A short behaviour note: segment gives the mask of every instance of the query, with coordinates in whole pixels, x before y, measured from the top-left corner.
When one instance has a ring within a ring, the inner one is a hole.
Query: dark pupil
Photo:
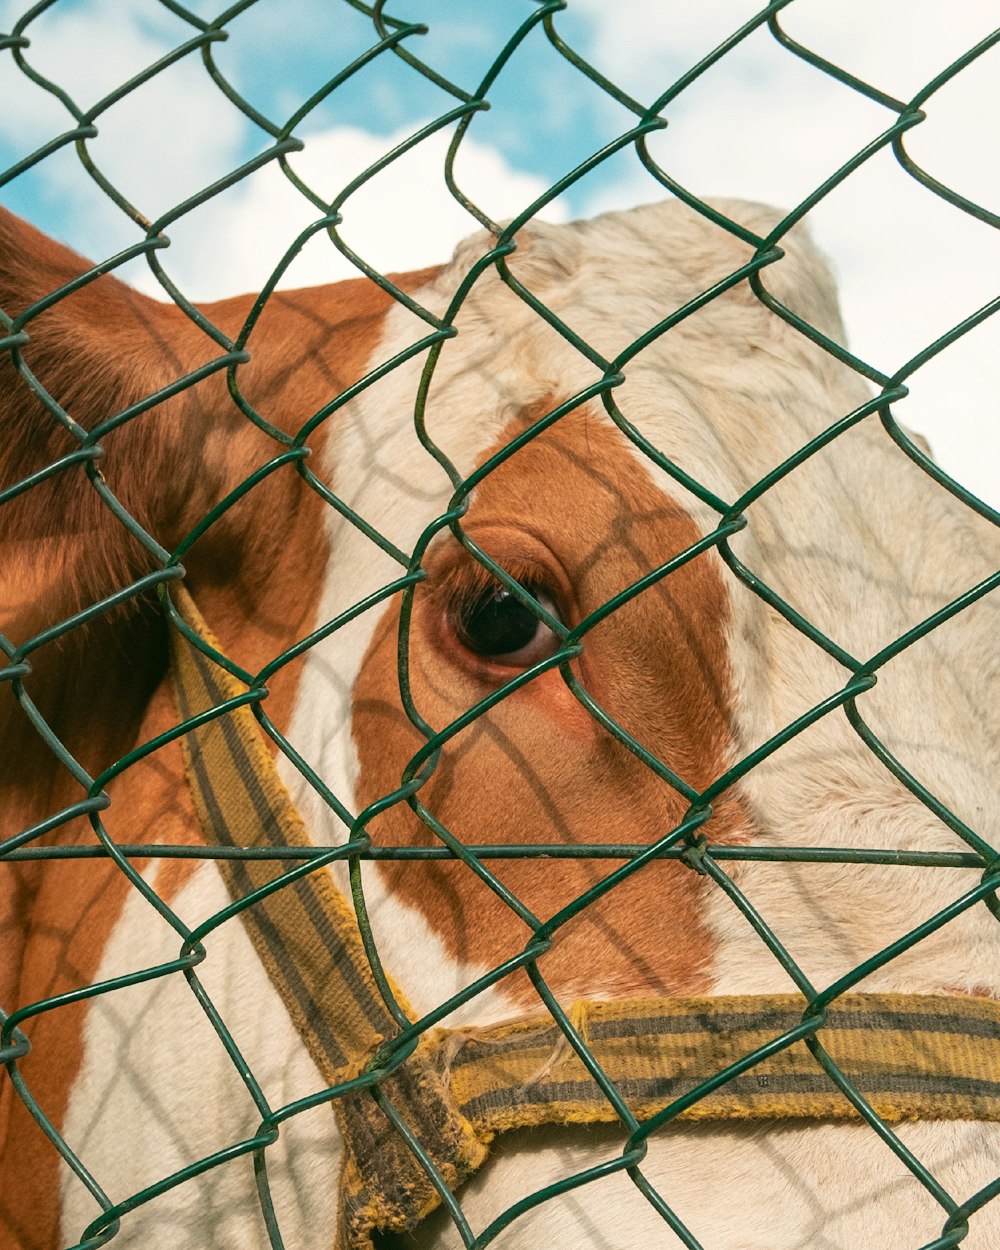
[[[460,610],[457,624],[461,643],[474,653],[486,656],[498,656],[517,651],[531,643],[539,627],[539,619],[504,588],[484,590]]]

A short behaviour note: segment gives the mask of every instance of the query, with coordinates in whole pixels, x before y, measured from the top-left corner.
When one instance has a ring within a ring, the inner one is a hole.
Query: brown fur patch
[[[465,842],[650,843],[668,833],[683,817],[688,803],[596,722],[571,693],[558,671],[549,671],[495,706],[445,746],[438,767],[418,798],[446,827]],[[652,484],[616,429],[576,411],[524,448],[480,484],[463,525],[476,542],[511,575],[543,584],[573,625],[649,571],[690,546],[700,536],[687,513]],[[572,666],[584,687],[619,725],[699,791],[725,771],[729,749],[732,694],[724,634],[728,612],[718,559],[704,553],[624,605],[586,635],[584,654]],[[549,984],[563,996],[698,992],[706,987],[712,952],[700,917],[704,880],[677,862],[650,863],[561,929],[539,965]],[[441,729],[516,672],[469,654],[453,635],[448,608],[463,580],[482,580],[479,571],[450,536],[428,553],[428,579],[415,594],[410,651],[411,685],[415,706],[434,729]],[[393,890],[423,913],[454,959],[494,966],[523,948],[531,933],[502,900],[461,864],[398,862],[383,868]],[[358,802],[365,805],[398,786],[407,762],[423,743],[400,706],[396,669],[398,610],[388,611],[370,645],[355,688],[353,728],[360,762]],[[543,921],[567,905],[617,867],[613,861],[489,860],[494,874]],[[379,843],[428,844],[435,839],[405,804],[398,804],[374,821],[370,832]],[[705,831],[713,840],[740,841],[747,833],[748,818],[736,798],[724,797]],[[538,1000],[520,973],[506,984],[526,1005]],[[496,447],[503,446],[543,409],[512,424]]]

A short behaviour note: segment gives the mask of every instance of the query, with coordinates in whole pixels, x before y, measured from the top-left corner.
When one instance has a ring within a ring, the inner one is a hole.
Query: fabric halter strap
[[[306,873],[279,860],[220,859],[215,862],[235,902],[259,893],[238,915],[322,1078],[331,1087],[354,1083],[332,1099],[344,1141],[338,1250],[371,1250],[373,1231],[408,1232],[441,1202],[435,1184],[383,1107],[405,1122],[444,1183],[453,1190],[484,1162],[495,1134],[526,1126],[619,1123],[620,1117],[557,1023],[548,1015],[489,1028],[430,1029],[410,1056],[387,1076],[370,1066],[381,1047],[401,1031],[373,975],[355,913],[324,865]],[[826,1056],[884,1122],[917,1119],[1000,1120],[1000,1002],[976,997],[851,993],[834,1001],[814,1035]],[[802,1024],[804,998],[790,995],[686,997],[575,1003],[568,1014],[576,1032],[635,1117],[645,1121],[691,1090]],[[313,846],[251,710],[244,704],[199,724],[183,738],[187,778],[207,843],[246,848]],[[676,1118],[687,1120],[857,1119],[860,1114],[801,1039],[773,1050],[683,1109]],[[173,629],[173,674],[180,713],[185,720],[246,693],[244,686]],[[181,616],[209,648],[220,648],[186,591],[174,591]],[[395,1001],[410,1020],[418,1019],[388,976]]]

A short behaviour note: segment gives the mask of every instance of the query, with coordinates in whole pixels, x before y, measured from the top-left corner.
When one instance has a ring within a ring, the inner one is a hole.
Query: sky
[[[1000,293],[1000,43],[941,84],[924,102],[925,119],[901,140],[907,159],[992,219],[956,208],[927,189],[884,147],[809,212],[810,227],[837,274],[852,351],[886,375]],[[669,125],[648,139],[651,154],[673,179],[697,194],[737,196],[793,207],[890,125],[896,113],[789,52],[762,26],[681,91],[663,110]],[[582,161],[633,126],[634,114],[557,52],[536,21],[516,46],[489,93],[491,108],[474,115],[454,166],[457,186],[494,220],[514,216]],[[97,169],[151,221],[269,147],[273,139],[225,97],[194,50],[98,115],[88,151]],[[778,19],[788,36],[886,95],[907,102],[999,23],[995,0],[791,0]],[[370,18],[346,0],[256,0],[228,23],[228,38],[211,46],[217,70],[247,104],[279,128],[329,81],[379,41]],[[568,0],[552,26],[566,46],[645,107],[758,12],[741,0]],[[393,52],[381,52],[315,105],[294,128],[306,147],[288,158],[290,168],[325,202],[381,156],[460,103],[458,96],[420,76]],[[159,255],[171,277],[192,299],[209,299],[259,287],[317,210],[271,162],[168,227],[172,248]],[[24,62],[85,109],[192,37],[196,27],[160,0],[55,0],[25,27]],[[940,462],[966,486],[1000,508],[1000,313],[918,369],[896,416],[929,439]],[[343,204],[342,238],[381,271],[440,262],[478,223],[447,191],[441,172],[454,121],[357,189]],[[386,9],[399,19],[427,27],[399,44],[470,96],[499,53],[540,7],[534,0],[392,0]],[[0,187],[0,201],[90,257],[106,257],[141,237],[135,224],[99,189],[69,145]],[[8,51],[0,53],[0,170],[23,159],[74,123],[66,105],[26,75]],[[594,169],[542,212],[556,222],[657,199],[665,194],[629,147]],[[323,234],[313,238],[284,276],[288,286],[329,281],[355,272]],[[0,0],[0,31],[10,31],[30,6],[25,0]],[[142,260],[122,275],[153,295],[160,291]],[[185,0],[190,18],[210,20],[220,10],[220,0]]]

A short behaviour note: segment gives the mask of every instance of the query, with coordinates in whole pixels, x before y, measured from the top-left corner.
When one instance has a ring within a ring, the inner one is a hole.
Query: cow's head
[[[996,568],[996,534],[929,481],[881,431],[859,377],[787,319],[843,341],[829,274],[806,236],[795,230],[758,256],[762,293],[748,283],[751,246],[678,203],[561,227],[530,226],[501,265],[480,264],[492,241],[474,238],[442,269],[392,278],[395,295],[365,280],[208,306],[201,321],[104,276],[77,283],[86,263],[9,216],[0,218],[0,307],[14,319],[0,378],[3,486],[28,481],[0,510],[4,556],[1,627],[18,668],[1,707],[4,833],[93,841],[79,803],[91,778],[158,734],[163,744],[109,780],[104,825],[120,842],[190,841],[201,837],[172,729],[179,715],[167,682],[167,629],[151,589],[109,597],[180,558],[194,598],[231,660],[250,676],[268,667],[266,713],[284,747],[281,769],[316,841],[342,841],[348,828],[382,845],[622,845],[621,858],[386,860],[365,867],[364,885],[378,949],[418,1010],[431,1009],[532,942],[538,970],[559,997],[786,990],[792,982],[747,918],[754,908],[804,976],[826,985],[942,907],[964,887],[954,874],[910,869],[905,890],[890,866],[741,864],[705,876],[697,855],[656,858],[607,881],[637,846],[704,837],[709,844],[955,849],[939,813],[893,775],[897,760],[960,818],[990,820],[991,736],[969,692],[999,678],[988,600],[965,609],[960,626],[887,655],[883,648]],[[116,866],[68,862],[11,866],[0,891],[0,1005],[25,1003],[119,973],[146,959],[148,912]],[[66,1110],[78,1071],[132,1109],[144,1086],[101,1064],[155,1021],[154,989],[127,1027],[75,1000],[30,1022],[39,1062],[27,1072],[40,1104],[119,1165],[134,1191],[161,1165],[136,1155],[91,1089]],[[870,974],[865,988],[988,989],[993,920],[977,907]],[[0,1188],[0,1211],[39,1210],[54,1230],[59,1182],[53,1153],[6,1085],[21,1165]],[[158,896],[195,924],[227,902],[211,872],[177,860],[152,869]],[[466,1005],[464,1020],[484,1023],[538,1006],[536,991],[520,968]],[[192,1117],[202,1124],[202,1087],[223,1117],[230,1058],[206,1068],[210,1048],[189,1067]],[[270,1025],[257,1059],[289,1097],[315,1087],[315,1069],[275,1053]],[[773,211],[735,202],[721,207],[760,240],[778,221]],[[873,754],[840,708],[853,695],[882,755]],[[879,685],[851,679],[874,656]],[[232,1012],[256,1016],[236,986]],[[329,1149],[320,1141],[314,1166],[329,1169]],[[53,754],[51,731],[73,757]],[[927,560],[928,541],[950,558]]]
[[[183,543],[189,586],[233,660],[252,673],[328,621],[343,624],[273,675],[270,712],[294,749],[343,804],[339,817],[290,764],[285,773],[317,839],[342,839],[348,813],[380,844],[430,844],[444,833],[464,843],[652,844],[680,828],[723,844],[764,836],[793,843],[867,838],[864,810],[908,800],[838,714],[825,716],[736,782],[726,772],[847,684],[842,656],[869,657],[968,575],[954,566],[915,586],[911,524],[894,518],[928,503],[922,475],[864,420],[735,508],[748,490],[868,397],[857,376],[770,309],[737,273],[754,255],[749,245],[677,203],[560,227],[531,225],[500,265],[479,263],[492,241],[470,239],[446,268],[393,279],[411,306],[366,281],[271,296],[259,318],[249,298],[205,308],[214,337],[177,308],[149,300],[103,276],[25,321],[24,361],[73,422],[100,433],[101,459],[75,463],[7,505],[15,574],[5,631],[17,644],[163,562],[114,515],[115,499],[167,553]],[[461,864],[395,862],[372,874],[378,932],[403,965],[424,938],[430,963],[460,970],[429,989],[424,1002],[521,950],[533,931],[609,873],[609,861],[489,861],[494,883]],[[693,990],[711,986],[725,962],[709,902],[719,891],[683,861],[648,864],[560,927],[538,967],[567,994]],[[128,750],[167,659],[157,613],[136,599],[36,652],[38,705],[93,772]],[[793,230],[759,273],[768,294],[821,333],[843,341],[829,275],[807,237]],[[80,446],[54,407],[40,404],[5,365],[8,477],[19,479]],[[83,263],[12,219],[6,219],[4,307],[13,315],[77,276]],[[49,750],[30,734],[10,782],[29,818],[69,800],[73,780],[62,774],[42,796],[31,779]],[[731,203],[726,211],[762,239],[778,220],[771,210]],[[431,369],[417,344],[444,323],[449,329]],[[147,407],[144,399],[203,367],[205,378]],[[866,950],[867,936],[827,952],[832,968]],[[776,898],[805,926],[801,882]],[[188,545],[184,538],[232,491],[238,496]],[[836,644],[825,648],[790,621],[787,607]],[[504,988],[523,1004],[534,993],[520,972]],[[882,701],[888,715],[910,696],[904,681]],[[836,889],[824,887],[824,915],[845,912]],[[935,821],[918,804],[908,819],[929,832]],[[106,670],[127,634],[132,659]],[[273,465],[302,430],[301,451]],[[910,746],[928,755],[921,730]]]

